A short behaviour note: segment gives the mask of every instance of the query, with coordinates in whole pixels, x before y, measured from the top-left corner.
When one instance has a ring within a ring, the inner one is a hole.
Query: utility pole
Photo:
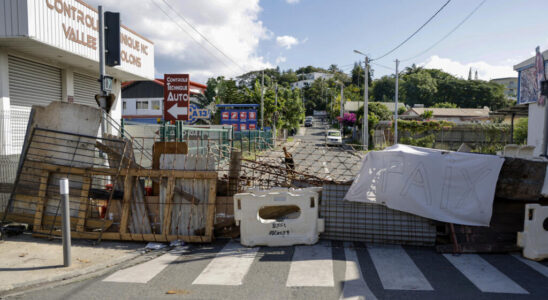
[[[400,60],[396,59],[396,73],[395,92],[395,134],[394,143],[397,144],[398,144],[398,95],[399,75],[399,61]]]
[[[275,107],[273,125],[274,128],[273,129],[274,136],[273,137],[274,139],[273,144],[274,142],[274,147],[276,146],[277,130],[277,122],[278,114],[277,110],[278,106],[278,90],[277,83],[276,81],[275,88]]]
[[[265,131],[264,130],[264,68],[262,71],[262,76],[261,93],[261,130]]]
[[[340,112],[340,124],[341,136],[345,135],[344,134],[344,126],[342,122],[343,121],[344,111],[344,98],[343,89],[343,85],[344,84],[340,83],[341,89]]]
[[[364,68],[365,77],[364,82],[365,82],[364,89],[364,111],[362,127],[363,131],[363,142],[364,150],[368,150],[369,146],[368,115],[368,82],[369,64],[369,60],[368,56],[366,56],[364,62],[365,65]]]

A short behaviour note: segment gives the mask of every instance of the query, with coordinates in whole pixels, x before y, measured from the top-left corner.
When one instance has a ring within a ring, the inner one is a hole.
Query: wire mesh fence
[[[22,166],[15,181],[16,188],[10,199],[4,218],[32,224],[34,234],[49,236],[61,233],[59,181],[63,176],[70,179],[70,211],[73,236],[82,238],[149,241],[167,241],[179,239],[191,242],[208,242],[219,230],[234,229],[234,205],[232,196],[249,188],[256,188],[324,186],[325,190],[320,203],[320,216],[326,220],[325,238],[389,243],[432,244],[432,227],[420,218],[393,211],[381,206],[346,203],[342,199],[348,185],[359,172],[364,153],[350,146],[328,147],[322,138],[311,140],[300,139],[273,141],[269,134],[241,132],[236,135],[227,128],[179,127],[173,139],[158,125],[120,125],[106,116],[107,134],[100,134],[102,114],[98,114],[97,127],[84,129],[86,133],[47,129],[36,124],[28,135],[28,140],[22,155]]]

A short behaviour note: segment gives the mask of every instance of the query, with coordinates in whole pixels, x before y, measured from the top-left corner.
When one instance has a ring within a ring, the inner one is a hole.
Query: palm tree
[[[413,63],[410,67],[406,67],[404,71],[405,73],[405,74],[409,75],[412,74],[417,73],[424,69],[423,67],[417,66]]]

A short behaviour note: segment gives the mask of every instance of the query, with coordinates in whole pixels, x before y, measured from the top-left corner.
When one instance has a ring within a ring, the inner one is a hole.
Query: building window
[[[125,110],[127,109],[126,106],[127,108],[126,101],[123,101],[123,110]]]
[[[148,101],[137,101],[136,104],[136,109],[139,110],[143,110],[148,109]]]
[[[155,100],[151,101],[151,109],[156,110],[160,110],[160,100]]]

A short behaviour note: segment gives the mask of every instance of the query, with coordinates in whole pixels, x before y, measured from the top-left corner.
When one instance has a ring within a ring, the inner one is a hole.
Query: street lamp
[[[364,63],[364,73],[365,77],[364,82],[365,80],[364,91],[364,114],[362,120],[363,124],[362,122],[363,135],[362,135],[364,150],[367,150],[369,145],[368,142],[369,142],[368,123],[368,84],[369,62],[369,57],[365,54],[357,50],[354,50],[354,53],[365,56]]]

